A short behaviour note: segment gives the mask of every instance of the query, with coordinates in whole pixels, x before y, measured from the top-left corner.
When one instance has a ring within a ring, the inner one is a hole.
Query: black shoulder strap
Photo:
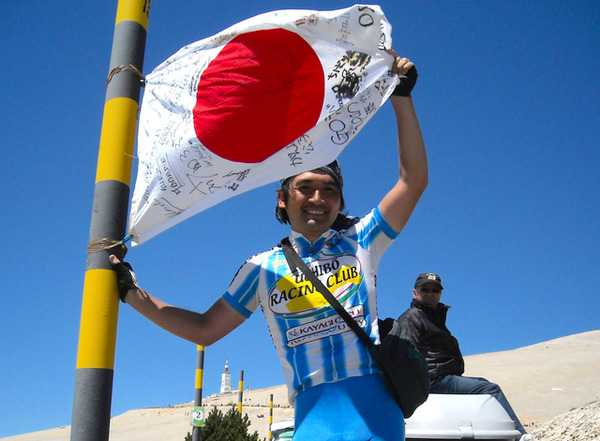
[[[295,268],[301,271],[305,276],[313,285],[325,298],[336,311],[346,322],[364,344],[368,347],[375,345],[366,333],[356,322],[325,286],[311,270],[307,265],[300,257],[293,248],[287,236],[281,242],[282,248],[290,269],[294,272]]]

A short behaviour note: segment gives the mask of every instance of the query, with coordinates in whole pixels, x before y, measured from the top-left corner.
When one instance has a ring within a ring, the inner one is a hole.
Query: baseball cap
[[[416,280],[414,288],[415,287],[416,288],[428,283],[432,283],[438,285],[440,289],[444,289],[441,283],[441,279],[437,274],[433,273],[421,273]]]

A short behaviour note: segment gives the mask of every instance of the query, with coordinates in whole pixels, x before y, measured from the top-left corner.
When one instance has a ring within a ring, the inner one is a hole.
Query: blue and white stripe
[[[301,314],[274,312],[269,303],[269,296],[285,276],[290,279],[291,273],[281,249],[277,247],[265,252],[258,254],[247,260],[237,273],[223,298],[239,312],[248,317],[260,306],[266,318],[272,338],[282,363],[291,402],[297,393],[324,382],[331,382],[350,377],[368,375],[380,371],[365,347],[335,311],[327,306],[318,306]],[[353,292],[343,303],[345,309],[361,312],[364,317],[363,326],[374,342],[378,342],[376,279],[378,265],[382,255],[398,234],[391,229],[377,207],[349,230],[343,232],[329,231],[312,244],[301,235],[293,231],[291,236],[293,247],[310,267],[312,262],[319,261],[347,256],[355,256],[359,263],[360,277],[357,282],[343,292]],[[329,274],[315,273],[325,283]],[[324,328],[323,335],[311,331],[320,327]],[[298,337],[291,340],[292,335]]]

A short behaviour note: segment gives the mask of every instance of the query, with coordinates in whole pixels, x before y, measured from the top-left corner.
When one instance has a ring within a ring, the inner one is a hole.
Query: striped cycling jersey
[[[237,273],[223,298],[239,312],[248,317],[260,306],[267,320],[270,333],[282,364],[291,403],[296,394],[318,384],[380,372],[368,351],[355,334],[322,296],[301,274],[292,274],[280,246],[268,251],[258,254],[247,260]],[[383,253],[397,236],[381,215],[378,207],[346,231],[338,232],[331,229],[312,244],[300,234],[293,231],[290,238],[293,247],[313,271],[344,307],[365,330],[376,344],[379,340],[377,321],[376,279],[378,264]]]

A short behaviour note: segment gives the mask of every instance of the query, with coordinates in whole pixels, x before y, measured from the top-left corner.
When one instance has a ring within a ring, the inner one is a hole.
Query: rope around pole
[[[107,80],[107,84],[106,82],[107,87],[112,80],[115,74],[125,71],[133,72],[139,79],[142,86],[140,87],[144,87],[146,83],[146,80],[142,73],[134,66],[131,64],[126,65],[120,65],[112,69],[109,73]]]
[[[134,236],[130,234],[119,241],[106,238],[99,239],[92,241],[88,244],[88,255],[93,254],[98,252],[111,250],[111,254],[114,254],[121,259],[124,257],[128,250],[126,243]]]

